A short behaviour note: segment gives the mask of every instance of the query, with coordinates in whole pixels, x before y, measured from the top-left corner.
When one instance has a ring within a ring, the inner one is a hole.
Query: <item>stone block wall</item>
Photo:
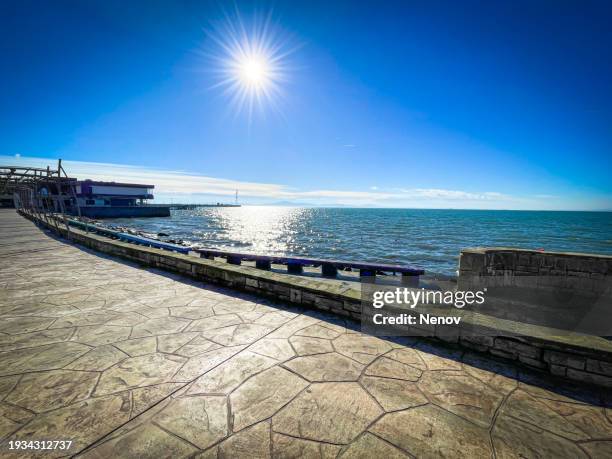
[[[570,288],[578,291],[591,292],[597,292],[607,285],[612,277],[612,256],[602,255],[559,252],[551,252],[506,248],[474,248],[461,250],[459,266],[459,281],[464,283],[486,277],[489,285],[509,286],[520,285],[537,286],[541,288]]]

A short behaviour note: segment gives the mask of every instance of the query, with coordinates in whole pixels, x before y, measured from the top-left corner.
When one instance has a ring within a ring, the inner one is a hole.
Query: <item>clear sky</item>
[[[612,209],[612,26],[612,3],[605,1],[515,1],[509,2],[433,1],[279,1],[272,3],[184,1],[119,1],[5,0],[0,3],[0,148],[1,162],[42,162],[62,156],[80,177],[155,180],[159,200],[193,201],[229,200],[238,187],[242,202],[425,207],[557,209]],[[237,10],[251,41],[266,17],[272,17],[266,35],[274,48],[265,52],[276,57],[275,92],[256,102],[252,112],[235,102],[231,88],[217,85],[229,53],[220,44],[231,39],[228,29],[238,25]]]

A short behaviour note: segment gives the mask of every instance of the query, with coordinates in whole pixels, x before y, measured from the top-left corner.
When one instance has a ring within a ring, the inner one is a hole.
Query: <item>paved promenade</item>
[[[264,458],[484,457],[507,458],[612,458],[612,397],[601,391],[567,387],[504,364],[484,360],[471,353],[443,349],[423,341],[388,341],[361,334],[355,324],[316,312],[303,310],[132,265],[92,253],[51,237],[11,210],[0,210],[0,457],[33,457],[36,452],[9,450],[9,440],[72,440],[71,450],[40,453],[40,457],[77,456],[89,458],[139,457]]]

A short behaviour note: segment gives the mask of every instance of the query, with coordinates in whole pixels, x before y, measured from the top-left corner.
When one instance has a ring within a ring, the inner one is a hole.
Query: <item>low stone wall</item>
[[[478,290],[487,287],[517,287],[546,292],[560,292],[569,291],[592,298],[605,294],[608,299],[612,277],[612,256],[591,254],[537,251],[508,248],[475,248],[461,250],[458,284],[460,290]],[[608,348],[612,341],[602,338],[568,334],[564,337],[545,335],[538,339],[529,336],[522,339],[491,338],[486,340],[486,350],[492,354],[507,358],[516,359],[528,365],[541,368],[553,374],[571,379],[612,387],[612,360]],[[611,315],[612,304],[601,300],[597,314]],[[550,314],[562,314],[561,309],[556,309],[549,303]],[[581,346],[573,346],[580,341]],[[539,304],[544,309],[545,304]]]
[[[357,320],[361,320],[361,288],[322,281],[316,279],[261,270],[252,267],[231,265],[226,263],[127,243],[72,228],[69,235],[65,227],[57,228],[44,222],[36,222],[79,244],[99,252],[133,261],[142,265],[170,271],[208,282],[242,290],[278,300],[305,306]],[[554,337],[540,327],[499,320],[491,317],[472,315],[465,310],[465,322],[470,324],[470,336],[462,336],[460,331],[449,334],[448,329],[435,327],[426,331],[429,336],[433,336],[446,343],[484,353],[569,379],[600,386],[612,387],[612,342],[602,338],[579,335],[573,336]],[[508,330],[513,336],[492,336],[500,330]],[[474,326],[480,327],[483,333],[473,336]],[[22,214],[26,217],[36,221],[31,215]]]
[[[549,283],[537,284],[543,287],[553,287],[570,288],[582,291],[597,291],[612,274],[612,256],[590,254],[555,252],[548,252],[507,248],[471,248],[461,250],[459,269],[459,280],[485,276],[493,277],[505,285],[514,285],[519,279],[524,280],[530,277],[544,279]]]

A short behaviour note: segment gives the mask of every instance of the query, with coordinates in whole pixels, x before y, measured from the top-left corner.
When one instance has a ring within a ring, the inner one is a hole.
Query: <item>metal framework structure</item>
[[[16,209],[27,213],[48,224],[58,227],[62,222],[69,233],[70,229],[66,215],[67,205],[74,209],[80,218],[80,210],[76,197],[75,185],[76,179],[68,177],[60,159],[55,170],[50,167],[42,168],[15,166],[0,166],[0,197],[5,202],[11,199]]]

